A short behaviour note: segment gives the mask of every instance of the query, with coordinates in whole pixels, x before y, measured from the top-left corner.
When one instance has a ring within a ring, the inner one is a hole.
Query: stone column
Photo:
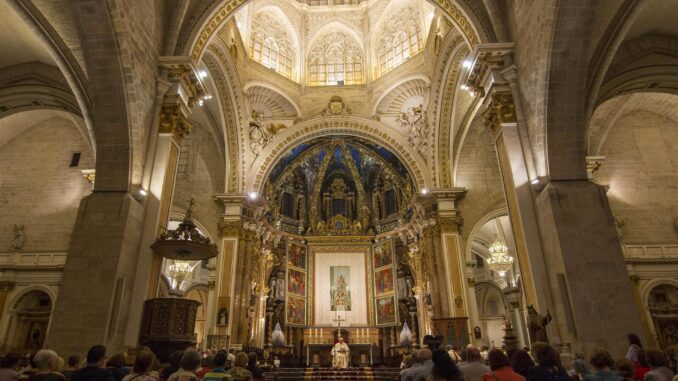
[[[9,293],[15,289],[16,283],[13,281],[0,281],[0,314],[3,314]]]
[[[163,259],[151,250],[150,246],[168,226],[176,175],[179,159],[182,138],[190,132],[192,126],[188,119],[191,108],[203,99],[205,93],[196,70],[189,57],[161,57],[160,66],[162,77],[159,81],[159,98],[161,95],[154,133],[150,138],[150,147],[146,162],[142,189],[146,189],[146,213],[144,217],[142,238],[139,256],[135,273],[134,288],[131,296],[133,308],[130,312],[129,322],[125,335],[125,344],[135,346],[138,340],[144,300],[156,297],[161,275]]]
[[[128,325],[128,317],[132,308],[141,309],[141,305],[132,305],[133,285],[135,270],[139,256],[139,245],[143,228],[144,208],[139,200],[126,191],[95,191],[81,201],[69,247],[68,254],[51,323],[47,335],[45,346],[60,353],[85,353],[93,344],[105,344],[111,353],[123,348],[124,333]]]
[[[441,279],[446,284],[438,284],[434,286],[444,288],[447,292],[447,310],[443,309],[447,313],[440,317],[468,317],[466,282],[465,279],[466,263],[460,247],[461,243],[460,228],[462,220],[455,201],[462,198],[465,193],[464,188],[452,188],[450,189],[437,189],[432,191],[438,202],[438,223],[442,242],[440,255],[443,259],[445,277]]]
[[[527,323],[525,317],[526,315],[522,303],[523,298],[521,290],[519,287],[506,287],[503,291],[506,300],[508,304],[508,314],[510,315],[514,331],[518,341],[518,347],[521,348],[529,345],[529,339],[527,329]]]
[[[565,324],[560,323],[558,327],[564,343],[572,342],[573,350],[587,352],[595,347],[602,346],[610,349],[614,355],[621,355],[627,344],[625,334],[634,332],[643,338],[645,331],[642,324],[641,312],[636,302],[611,212],[604,188],[585,179],[564,181],[550,181],[536,198],[537,215],[542,234],[545,258],[549,271],[549,281],[553,290],[558,293],[560,299],[556,309],[557,314],[564,317]]]
[[[473,63],[465,82],[466,87],[475,95],[484,97],[485,110],[483,114],[486,123],[493,131],[513,229],[526,303],[533,304],[540,314],[545,314],[547,309],[551,311],[554,319],[548,330],[550,341],[566,348],[572,347],[575,351],[586,351],[601,345],[619,354],[626,346],[624,334],[633,332],[643,335],[640,313],[635,301],[612,216],[604,189],[585,178],[554,181],[530,176],[527,150],[519,122],[522,117],[516,110],[514,98],[519,96],[515,83],[516,69],[507,65],[513,44],[478,45],[472,53]],[[581,157],[581,166],[585,165],[585,158]],[[586,171],[582,169],[581,174],[586,178]]]
[[[492,129],[514,238],[524,298],[527,305],[532,305],[541,313],[554,309],[552,291],[548,284],[539,231],[535,214],[532,184],[541,180],[530,174],[531,160],[531,147],[526,147],[521,132],[514,100],[514,93],[519,94],[515,84],[515,67],[505,68],[513,48],[513,43],[483,44],[475,48],[471,54],[473,64],[465,79],[465,87],[475,95],[483,98],[484,111],[483,118],[487,127]],[[552,340],[558,341],[558,331],[552,328],[557,324],[552,324],[550,331]],[[555,317],[558,324],[562,320]]]

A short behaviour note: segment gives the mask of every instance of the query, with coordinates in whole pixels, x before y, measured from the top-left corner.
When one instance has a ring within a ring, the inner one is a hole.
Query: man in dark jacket
[[[95,345],[88,351],[87,358],[87,366],[76,371],[72,374],[71,381],[114,381],[114,377],[110,371],[104,368],[106,360],[106,348],[102,345]]]

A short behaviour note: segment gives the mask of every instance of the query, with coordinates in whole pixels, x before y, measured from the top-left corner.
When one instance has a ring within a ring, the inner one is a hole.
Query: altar
[[[304,349],[305,353],[305,365],[308,367],[332,367],[332,361],[331,351],[338,338],[340,329],[342,336],[349,347],[350,353],[349,366],[356,367],[372,366],[379,351],[374,352],[373,349],[377,344],[379,336],[379,330],[371,327],[309,327],[304,330],[304,337],[306,344]]]

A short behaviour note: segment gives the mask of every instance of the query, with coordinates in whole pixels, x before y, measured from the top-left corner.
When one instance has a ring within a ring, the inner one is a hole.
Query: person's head
[[[510,364],[514,371],[520,374],[525,376],[527,374],[527,370],[535,365],[533,360],[527,351],[518,349],[514,352],[510,360]]]
[[[91,366],[97,366],[102,367],[104,363],[106,356],[106,350],[105,346],[101,345],[95,345],[88,350],[87,357],[87,364]]]
[[[637,345],[637,346],[642,348],[642,345],[640,339],[637,335],[633,333],[629,333],[627,336],[627,340],[628,339],[630,345]]]
[[[635,373],[635,368],[633,363],[629,360],[625,358],[620,358],[615,361],[615,367],[617,372],[619,376],[623,377],[624,379],[628,379],[634,377]]]
[[[79,369],[81,362],[81,356],[76,354],[72,355],[70,355],[67,360],[67,364],[70,369],[75,370]]]
[[[215,367],[214,360],[214,356],[213,356],[209,354],[202,360],[202,367],[205,368],[212,369]]]
[[[497,349],[494,349],[489,352],[488,357],[490,367],[493,371],[504,367],[509,366],[509,360],[505,354],[501,350]]]
[[[434,365],[431,372],[432,379],[436,381],[442,380],[449,381],[453,381],[462,380],[462,376],[460,370],[454,363],[447,352],[443,350],[438,350],[432,353],[432,358]]]
[[[589,361],[593,367],[597,370],[609,370],[614,364],[612,358],[610,354],[607,350],[601,348],[597,348],[593,350],[590,356]]]
[[[450,345],[446,345],[445,350],[448,351],[452,350],[452,346]]]
[[[533,345],[532,351],[537,363],[541,366],[551,367],[556,366],[560,366],[560,362],[559,355],[555,349],[548,344],[542,342],[538,342]]]
[[[249,352],[248,355],[248,365],[249,367],[253,367],[256,366],[257,360],[257,354],[254,352]]]
[[[239,352],[235,357],[234,363],[234,367],[236,367],[245,368],[247,365],[249,360],[248,355],[244,352]]]
[[[156,361],[156,356],[152,351],[146,350],[137,355],[134,363],[133,370],[134,373],[139,374],[147,373],[151,371]]]
[[[201,354],[197,351],[192,349],[187,349],[183,354],[180,361],[180,368],[186,371],[194,372],[200,367],[202,360]]]
[[[19,364],[22,356],[17,353],[9,353],[0,359],[0,368],[6,368],[13,369],[17,368]]]
[[[638,365],[642,368],[648,368],[649,366],[647,362],[647,358],[645,349],[641,349],[637,351],[637,359]]]
[[[120,352],[122,353],[117,353],[108,359],[107,363],[107,367],[119,368],[123,368],[125,366],[126,358],[125,353]]]
[[[183,351],[175,351],[170,355],[169,362],[170,366],[174,367],[175,368],[179,368],[180,366],[180,362],[183,355]]]
[[[666,366],[666,356],[664,352],[659,350],[647,350],[646,353],[646,357],[649,367],[653,369],[662,367]]]
[[[476,362],[481,360],[481,357],[480,352],[477,348],[473,347],[474,348],[469,348],[467,349],[466,360],[468,362]]]
[[[481,351],[488,351],[489,349],[490,348],[486,345],[482,345],[481,347]]]
[[[39,371],[53,371],[57,369],[57,354],[52,350],[44,349],[37,352],[33,358],[35,365]]]
[[[403,359],[403,363],[405,368],[409,368],[411,367],[413,363],[412,356],[410,355],[405,355]]]
[[[338,342],[340,343],[344,343],[344,338],[340,336],[338,338]]]
[[[226,366],[227,360],[227,352],[223,352],[219,351],[221,352],[216,353],[214,357],[214,366],[218,368],[223,368]]]
[[[419,360],[421,363],[425,363],[424,362],[432,359],[432,351],[429,349],[425,348],[419,351]]]

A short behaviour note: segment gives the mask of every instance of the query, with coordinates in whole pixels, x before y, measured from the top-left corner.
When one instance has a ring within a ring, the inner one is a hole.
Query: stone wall
[[[614,217],[619,223],[623,223],[621,230],[623,235],[621,241],[628,244],[678,242],[678,229],[674,224],[678,216],[678,147],[678,122],[656,113],[640,110],[636,110],[618,118],[609,133],[603,145],[600,155],[607,156],[601,167],[595,174],[594,179],[601,184],[611,186],[607,194]]]
[[[19,134],[0,148],[0,162],[5,163],[0,178],[0,205],[3,212],[0,215],[0,251],[8,250],[13,241],[13,224],[25,225],[26,240],[23,249],[27,251],[67,251],[80,200],[91,192],[91,186],[80,173],[81,169],[90,169],[94,167],[94,157],[88,144],[72,121],[59,116],[54,116],[38,123]],[[69,167],[73,152],[81,152],[79,167]]]
[[[498,161],[490,130],[479,120],[475,120],[471,126],[461,147],[461,155],[457,164],[455,186],[467,188],[467,193],[459,204],[464,220],[464,225],[462,229],[462,238],[466,241],[475,225],[489,213],[505,206],[505,199]]]

